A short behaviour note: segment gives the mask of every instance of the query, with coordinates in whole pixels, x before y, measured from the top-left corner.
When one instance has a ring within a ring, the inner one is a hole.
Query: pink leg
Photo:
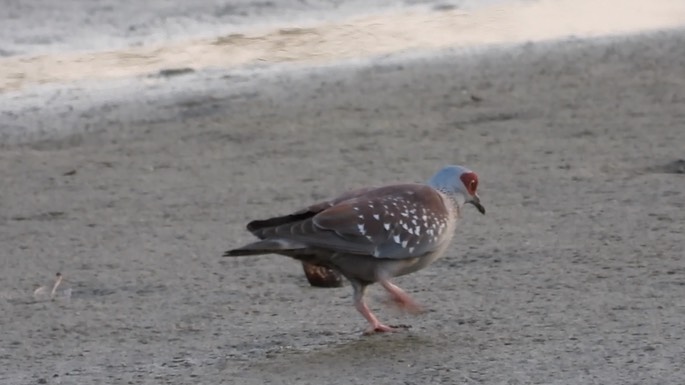
[[[382,278],[379,282],[389,293],[393,302],[399,307],[413,314],[419,314],[423,312],[422,307],[416,302],[405,292],[400,288],[389,281]]]
[[[396,331],[396,327],[386,325],[381,323],[373,313],[369,309],[364,300],[364,296],[367,286],[361,284],[355,283],[353,284],[354,292],[354,303],[355,307],[369,323],[370,325],[364,332],[365,335],[381,332],[387,332]]]

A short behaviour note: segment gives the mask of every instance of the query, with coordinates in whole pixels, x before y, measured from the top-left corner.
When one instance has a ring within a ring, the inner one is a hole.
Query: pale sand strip
[[[458,10],[440,11],[410,11],[381,14],[332,23],[324,23],[303,28],[281,29],[170,43],[164,45],[140,47],[104,52],[58,54],[29,57],[16,57],[0,60],[0,91],[17,90],[27,85],[132,76],[152,73],[171,68],[228,68],[255,63],[304,62],[317,63],[418,49],[431,49],[546,40],[574,36],[582,38],[671,28],[685,26],[685,0],[544,0],[533,2],[511,3],[467,12]]]

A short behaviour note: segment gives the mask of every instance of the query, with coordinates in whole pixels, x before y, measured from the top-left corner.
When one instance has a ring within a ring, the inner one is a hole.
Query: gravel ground
[[[3,124],[19,129],[51,126],[53,133],[21,142],[4,142],[0,150],[0,237],[3,246],[0,302],[0,383],[13,384],[167,383],[172,384],[422,384],[426,383],[543,384],[682,384],[685,380],[685,264],[683,260],[685,203],[685,32],[679,31],[617,39],[524,45],[468,55],[455,51],[311,68],[264,71],[202,71],[147,81],[121,80],[98,90],[54,86],[59,103],[37,93],[34,106],[3,113]],[[430,268],[396,281],[431,311],[417,318],[395,313],[379,304],[380,289],[372,289],[372,306],[386,322],[413,325],[406,333],[361,337],[364,321],[351,305],[351,288],[317,289],[308,286],[297,263],[282,257],[223,259],[221,252],[251,239],[243,227],[247,220],[284,212],[349,188],[372,183],[423,180],[445,163],[463,163],[479,173],[486,217],[468,209],[449,254]],[[65,276],[53,302],[33,290],[42,284],[49,289],[57,272]]]

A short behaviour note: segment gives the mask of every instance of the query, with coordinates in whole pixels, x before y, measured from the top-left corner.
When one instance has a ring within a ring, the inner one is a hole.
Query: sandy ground
[[[0,303],[0,384],[168,383],[173,384],[428,384],[682,384],[685,380],[685,263],[682,258],[685,241],[685,30],[616,39],[527,44],[466,55],[460,50],[394,56],[311,68],[284,67],[261,71],[206,69],[175,76],[150,76],[77,84],[55,84],[3,93],[0,132],[28,132],[32,135],[6,135],[0,145],[0,237],[2,244]],[[279,257],[223,259],[221,252],[252,239],[243,228],[247,220],[284,212],[348,188],[387,182],[423,180],[445,163],[463,163],[479,173],[486,217],[470,209],[447,256],[430,268],[396,281],[430,310],[419,318],[398,314],[380,304],[382,291],[372,289],[372,306],[385,321],[414,326],[401,334],[361,337],[364,321],[351,305],[351,288],[317,289],[307,286],[298,263]],[[65,276],[52,301],[46,298],[57,271]]]
[[[113,43],[104,45],[110,48],[83,52],[66,51],[39,55],[18,55],[0,60],[0,92],[20,90],[31,85],[92,80],[100,81],[172,71],[178,72],[211,69],[223,69],[277,63],[305,63],[310,64],[335,63],[342,60],[396,53],[401,51],[449,48],[468,48],[571,37],[584,38],[685,26],[685,3],[681,0],[550,0],[498,2],[491,0],[480,0],[480,6],[466,6],[476,1],[460,1],[461,7],[443,3],[425,2],[433,6],[377,10],[373,7],[363,15],[347,16],[347,13],[336,12],[337,18],[333,20],[290,21],[279,28],[272,25],[248,26],[229,24],[234,29],[217,29],[208,21],[205,26],[211,37],[191,38],[193,29],[186,26],[188,37],[180,38],[173,35],[162,42],[136,46],[138,41],[131,37],[127,48],[112,49]],[[125,20],[127,6],[117,7],[118,22]],[[357,1],[349,0],[339,2],[347,8],[353,8]],[[71,27],[64,30],[81,37],[82,32]],[[311,13],[319,8],[316,3],[311,6]],[[69,18],[76,18],[81,13],[74,13]],[[84,36],[94,36],[89,30]],[[383,1],[371,2],[379,6]],[[191,11],[208,11],[202,8]]]
[[[59,2],[40,0],[4,0],[0,12],[0,56],[31,55],[69,51],[90,51],[105,48],[110,49],[164,42],[192,37],[209,37],[257,26],[265,27],[313,21],[329,20],[381,10],[417,5],[430,6],[450,4],[464,8],[490,3],[497,0],[280,0],[199,0],[193,1],[149,0],[142,2],[135,0],[63,0]]]

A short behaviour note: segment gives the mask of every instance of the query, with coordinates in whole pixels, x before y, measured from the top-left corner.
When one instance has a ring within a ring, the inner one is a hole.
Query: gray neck
[[[452,191],[448,191],[448,190],[443,188],[431,186],[440,192],[453,203],[455,207],[460,208],[464,206],[466,201],[466,198],[463,193],[459,192]]]

